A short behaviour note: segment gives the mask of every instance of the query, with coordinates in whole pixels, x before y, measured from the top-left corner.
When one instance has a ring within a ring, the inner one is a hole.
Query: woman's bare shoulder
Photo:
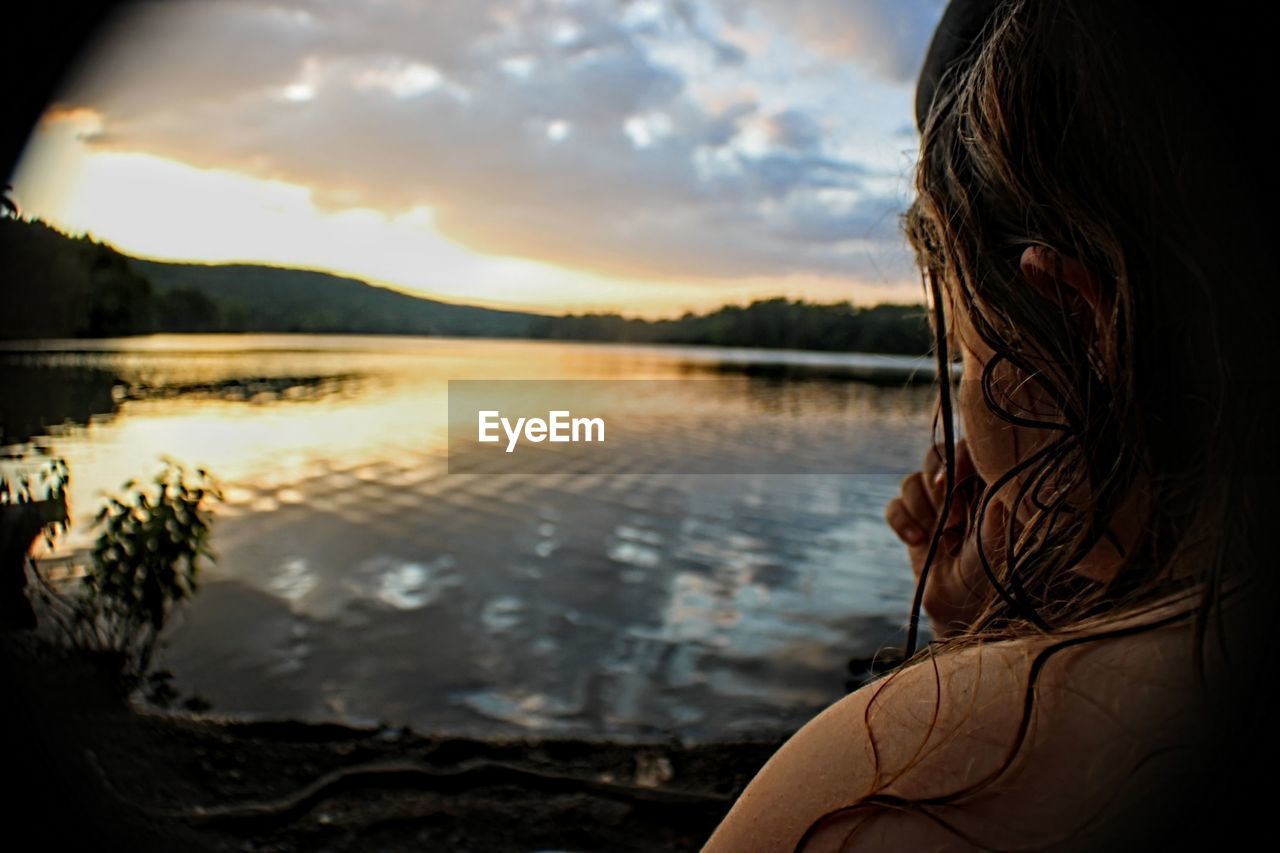
[[[962,809],[950,811],[960,824],[991,831],[996,816],[1017,812],[1025,825],[1002,826],[995,831],[1020,838],[1034,826],[1066,825],[1095,809],[1098,792],[1152,750],[1150,732],[1176,732],[1190,683],[1182,656],[1187,632],[1176,627],[1094,642],[1063,642],[1071,637],[1049,636],[980,644],[940,653],[860,689],[830,706],[794,735],[756,776],[708,843],[705,851],[791,851],[813,824],[872,793],[904,802],[943,798],[973,788]],[[882,834],[891,832],[894,844],[941,841],[939,826],[931,821],[906,819],[875,820],[875,840],[867,836],[868,850],[889,842]],[[828,821],[828,831],[815,833],[805,850],[818,850],[866,817],[866,810]],[[948,849],[961,837],[947,830]]]
[[[703,851],[791,851],[812,823],[889,781],[896,790],[906,785],[926,793],[928,776],[916,771],[895,782],[891,778],[918,752],[934,777],[949,778],[972,775],[972,765],[961,746],[970,741],[988,746],[1002,717],[1008,716],[1006,694],[1015,688],[1029,658],[1027,651],[1015,645],[991,644],[944,653],[865,686],[828,707],[791,737],[753,779]]]

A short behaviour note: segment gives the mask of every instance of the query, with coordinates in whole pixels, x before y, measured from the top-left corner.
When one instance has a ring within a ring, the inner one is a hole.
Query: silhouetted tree
[[[0,217],[20,218],[20,211],[18,206],[12,197],[12,185],[6,185],[2,194],[0,194]]]
[[[152,331],[154,308],[150,283],[131,269],[126,259],[109,247],[95,244],[92,250],[92,259],[90,263],[90,285],[87,323],[79,334],[91,337],[105,337],[146,333]]]

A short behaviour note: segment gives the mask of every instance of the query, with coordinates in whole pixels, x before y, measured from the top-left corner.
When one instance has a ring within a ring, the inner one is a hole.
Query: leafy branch
[[[163,468],[149,484],[125,483],[120,494],[110,495],[95,517],[94,528],[101,530],[90,553],[91,561],[85,575],[75,587],[63,593],[46,583],[46,603],[60,639],[72,648],[105,657],[118,667],[125,686],[130,689],[145,680],[161,633],[173,610],[196,592],[202,559],[216,559],[209,546],[213,519],[208,503],[223,499],[219,487],[204,468],[191,472],[179,463],[165,459]]]

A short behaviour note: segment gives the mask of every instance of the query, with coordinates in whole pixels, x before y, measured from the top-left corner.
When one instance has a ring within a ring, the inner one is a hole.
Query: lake
[[[162,456],[212,471],[224,488],[212,539],[218,562],[204,567],[200,592],[171,624],[157,665],[173,670],[178,690],[207,698],[216,714],[387,724],[441,733],[709,740],[789,733],[845,692],[845,664],[901,637],[914,587],[904,551],[883,521],[883,509],[928,446],[936,393],[903,378],[929,365],[896,357],[502,340],[290,335],[170,335],[118,340],[23,342],[0,351],[1,440],[9,457],[59,456],[70,465],[73,527],[46,560],[74,566],[94,537],[88,526],[104,492],[156,473]],[[645,397],[630,451],[538,473],[450,472],[446,451],[450,379],[662,380],[676,392]],[[744,453],[793,461],[806,475],[735,474]],[[713,474],[672,456],[670,436],[700,417],[699,442],[681,447]],[[763,424],[782,440],[759,441]]]

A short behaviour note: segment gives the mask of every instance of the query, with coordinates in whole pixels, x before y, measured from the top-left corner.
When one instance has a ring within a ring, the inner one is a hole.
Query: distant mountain
[[[287,332],[527,337],[533,324],[551,319],[544,315],[453,304],[414,296],[327,273],[249,264],[208,265],[149,261],[132,258],[90,238],[69,236],[42,222],[0,217],[0,340],[58,337],[105,337],[165,332]]]
[[[771,348],[923,355],[932,349],[932,335],[924,306],[889,304],[861,308],[847,302],[819,304],[779,297],[666,320],[647,320],[614,314],[550,315],[467,306],[419,297],[322,272],[247,264],[212,265],[147,261],[128,257],[107,244],[64,234],[44,223],[0,216],[0,339],[107,337],[165,332],[282,332],[492,337]]]
[[[356,280],[321,272],[245,264],[210,265],[160,262],[130,259],[130,266],[149,280],[159,295],[194,290],[219,305],[222,327],[238,331],[520,337],[526,336],[534,322],[547,319],[544,315],[455,304],[413,296]]]

